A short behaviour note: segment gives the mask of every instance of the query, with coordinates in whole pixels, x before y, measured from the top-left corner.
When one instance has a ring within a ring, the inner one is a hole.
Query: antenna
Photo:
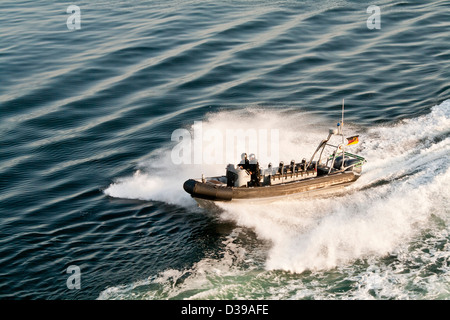
[[[344,100],[343,98],[342,105],[342,114],[341,127],[342,139],[342,143],[344,143],[343,126],[344,128]]]
[[[344,100],[343,98],[342,105],[342,119],[341,124],[342,142],[342,162],[341,169],[345,168],[344,167],[344,158],[345,154],[344,149],[344,135],[343,131],[344,125]]]

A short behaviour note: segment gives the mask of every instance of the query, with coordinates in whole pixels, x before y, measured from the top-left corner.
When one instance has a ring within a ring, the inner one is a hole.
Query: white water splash
[[[302,157],[307,157],[311,155],[319,141],[326,135],[328,126],[323,126],[318,119],[294,110],[277,110],[271,109],[267,110],[256,108],[247,108],[242,110],[226,111],[208,114],[202,123],[203,131],[218,130],[225,138],[227,130],[243,130],[252,129],[256,131],[263,129],[269,130],[274,129],[280,132],[280,149],[276,159],[268,159],[277,164],[278,156],[288,162],[292,159],[299,161]],[[169,141],[168,146],[154,151],[150,160],[139,163],[139,169],[131,176],[118,179],[104,190],[105,194],[112,197],[120,198],[161,201],[179,205],[194,204],[193,200],[183,189],[183,182],[190,178],[200,178],[202,174],[206,176],[225,175],[225,170],[227,163],[197,165],[193,164],[185,164],[173,165],[171,157],[172,148],[177,144]],[[234,150],[235,164],[239,163],[241,152],[254,153],[254,150]],[[204,140],[203,145],[204,150],[212,149],[214,142]],[[299,132],[311,132],[308,134],[299,134]],[[193,132],[193,123],[189,129]],[[260,163],[265,167],[269,163]],[[317,127],[323,127],[319,131]]]
[[[265,259],[264,270],[259,266],[244,270],[229,261],[243,256],[239,249],[234,248],[229,255],[219,260],[206,258],[198,262],[188,271],[170,270],[145,283],[146,298],[222,298],[228,295],[252,299],[260,296],[281,299],[292,298],[296,299],[307,298],[325,299],[329,298],[362,299],[384,298],[391,299],[423,298],[440,299],[449,297],[450,266],[449,262],[450,226],[450,165],[450,100],[432,108],[430,113],[416,118],[404,120],[392,125],[380,125],[365,130],[357,129],[355,133],[360,135],[360,144],[355,146],[355,150],[367,159],[361,178],[343,192],[331,197],[273,202],[269,205],[221,203],[220,219],[235,222],[237,226],[252,229],[258,237],[271,245],[260,253]],[[155,193],[153,183],[158,184],[155,176],[148,174],[126,178],[107,189],[107,194],[125,197],[173,201],[173,196],[183,197],[184,190],[174,191],[176,185],[182,185],[184,178],[169,174],[166,181],[167,192]],[[267,111],[264,116],[273,119],[271,124],[275,126],[283,120],[284,130],[282,145],[286,159],[295,158],[301,142],[308,154],[314,150],[326,127],[302,126],[297,123],[303,116],[282,117],[275,111]],[[318,277],[325,277],[326,272],[335,272],[353,287],[346,292],[338,295],[325,286],[317,288],[299,278],[274,274],[279,269],[295,274],[310,270]],[[207,117],[207,125],[225,128],[241,116],[241,112],[223,111]],[[103,293],[102,298],[117,298],[116,289],[129,298],[134,289],[113,288]],[[183,285],[168,286],[170,279],[184,277]],[[197,168],[187,167],[186,178],[195,176]],[[392,257],[396,261],[386,265],[383,261],[384,257]],[[357,261],[365,261],[369,266],[362,270]],[[284,287],[271,290],[270,285],[275,282]],[[248,283],[238,290],[235,281]],[[256,111],[251,121],[261,121]],[[156,290],[150,286],[158,284],[166,288]],[[161,154],[168,154],[169,150],[162,150]],[[207,170],[218,169],[211,165]],[[429,238],[422,242],[424,234]],[[143,185],[149,188],[139,189]],[[298,131],[304,132],[300,137]]]
[[[268,255],[267,269],[280,269],[295,272],[328,269],[364,258],[375,256],[383,256],[397,250],[402,244],[407,243],[427,226],[431,217],[437,215],[445,217],[448,215],[450,182],[449,158],[450,152],[450,101],[433,108],[430,114],[417,118],[403,121],[393,126],[375,127],[360,134],[361,145],[358,152],[368,160],[361,178],[343,194],[337,197],[319,199],[280,201],[268,206],[225,203],[220,205],[224,211],[222,218],[236,221],[239,225],[253,228],[260,237],[272,242],[273,246]]]

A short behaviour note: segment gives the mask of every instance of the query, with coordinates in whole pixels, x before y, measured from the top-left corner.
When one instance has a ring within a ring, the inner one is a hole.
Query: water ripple
[[[257,125],[265,122],[295,126],[295,122],[324,123],[340,117],[340,102],[345,98],[348,121],[363,127],[389,128],[430,113],[436,122],[447,117],[442,103],[450,98],[449,0],[406,2],[384,0],[377,4],[381,9],[381,30],[367,29],[367,5],[354,1],[299,1],[287,0],[254,2],[245,0],[205,1],[100,1],[80,4],[82,15],[81,30],[69,31],[66,26],[66,5],[59,2],[6,0],[1,2],[0,77],[1,136],[0,173],[1,226],[0,251],[0,297],[31,299],[40,298],[96,299],[105,288],[141,280],[147,276],[156,281],[171,278],[192,286],[190,275],[202,278],[195,266],[217,262],[238,281],[250,276],[225,259],[230,251],[239,253],[242,246],[256,253],[257,264],[242,263],[253,270],[262,267],[269,249],[251,233],[229,240],[234,225],[183,203],[185,195],[170,192],[161,199],[152,201],[122,200],[106,196],[102,191],[122,177],[131,176],[140,165],[167,170],[151,162],[162,161],[171,145],[171,133],[178,128],[190,128],[194,121],[202,120],[216,127],[229,127],[244,120]],[[276,285],[263,293],[249,286],[246,297],[313,297],[296,293],[298,288],[316,292],[319,297],[327,294],[309,285],[302,285],[293,275],[262,273],[253,284],[260,288],[277,282],[292,289],[291,295],[284,295]],[[365,293],[347,287],[356,286],[358,276],[369,286],[373,275],[356,264],[345,265],[352,270],[339,275],[340,283],[327,285],[334,296],[342,289],[366,297]],[[83,289],[75,292],[65,288],[66,268],[73,263],[83,269]],[[359,192],[392,186],[388,177],[381,177]],[[204,297],[227,296],[227,287],[221,291],[205,290]],[[179,278],[168,276],[170,270],[186,270]],[[306,276],[307,283],[327,281],[325,275],[314,280]],[[440,145],[446,140],[444,135],[431,144]],[[234,110],[250,110],[251,118]],[[272,118],[258,118],[264,109]],[[288,115],[292,121],[280,121],[280,115]],[[182,177],[187,172],[178,172],[173,177]],[[185,291],[177,296],[190,296]]]

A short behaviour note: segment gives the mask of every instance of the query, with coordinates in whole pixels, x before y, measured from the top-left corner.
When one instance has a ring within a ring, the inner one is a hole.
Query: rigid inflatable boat
[[[245,153],[239,165],[228,164],[225,175],[220,176],[195,179],[188,179],[183,186],[185,191],[189,193],[198,202],[202,204],[202,200],[219,201],[256,200],[276,198],[290,196],[315,194],[349,185],[360,177],[363,165],[366,161],[363,157],[346,151],[346,146],[358,143],[358,136],[347,138],[347,142],[344,146],[344,136],[342,132],[343,121],[336,129],[330,129],[328,136],[325,140],[322,140],[308,162],[305,158],[300,162],[292,161],[286,165],[281,161],[278,167],[273,168],[270,163],[266,169],[260,167],[253,154],[248,160]],[[342,136],[342,143],[332,145],[329,140],[335,135]],[[324,150],[330,151],[328,155],[324,155]]]

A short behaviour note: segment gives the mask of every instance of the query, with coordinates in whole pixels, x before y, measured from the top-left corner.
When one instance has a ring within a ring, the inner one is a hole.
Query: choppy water
[[[134,1],[85,2],[2,1],[0,5],[0,134],[0,297],[18,299],[431,299],[450,299],[450,219],[449,198],[450,170],[450,1],[380,1],[381,29],[369,30],[367,24],[369,2],[351,1]],[[310,154],[339,118],[342,98],[346,101],[347,128],[360,136],[360,143],[353,148],[369,160],[360,179],[345,192],[331,197],[276,202],[269,205],[222,204],[220,211],[199,208],[181,187],[185,179],[206,174],[223,173],[225,163],[171,166],[172,134],[177,128],[193,130],[195,121],[202,121],[203,128],[225,133],[228,129],[280,130],[280,157],[287,161]],[[68,4],[77,4],[81,10],[81,30],[69,31],[66,25]],[[73,264],[81,268],[81,288],[68,290],[66,269]]]

